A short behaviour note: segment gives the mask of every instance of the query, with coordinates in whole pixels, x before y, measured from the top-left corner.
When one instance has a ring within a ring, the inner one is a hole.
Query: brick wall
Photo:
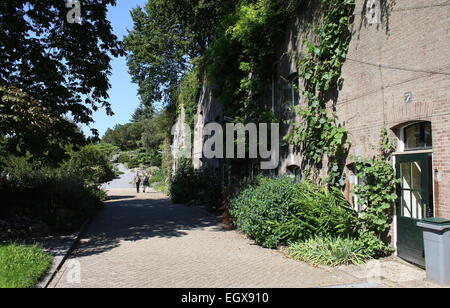
[[[348,129],[352,146],[350,155],[371,156],[375,154],[369,145],[378,145],[380,129],[385,126],[391,130],[393,137],[401,125],[413,121],[431,121],[433,131],[433,167],[437,172],[435,179],[437,195],[435,199],[437,207],[437,216],[450,218],[450,0],[403,0],[387,1],[381,10],[381,24],[367,24],[365,0],[357,0],[349,54],[342,73],[344,84],[338,99],[337,110],[340,122]],[[296,21],[296,28],[290,27],[287,36],[287,43],[280,54],[293,50],[299,55],[303,49],[302,42],[305,37],[311,37],[311,33],[304,29],[304,25],[317,15],[310,12]],[[298,60],[291,57],[281,61],[277,73],[282,75],[295,69],[295,64]],[[293,164],[301,165],[301,157],[289,153],[281,163],[280,171],[285,172],[287,166]],[[405,103],[404,96],[407,91],[412,93],[412,102]]]
[[[363,17],[364,9],[364,1],[357,1],[353,31],[353,35],[347,60],[343,68],[344,85],[340,93],[337,108],[340,120],[349,130],[352,143],[352,153],[368,156],[373,154],[368,144],[377,144],[381,127],[385,126],[395,132],[398,126],[411,121],[431,121],[433,131],[433,169],[437,169],[442,175],[441,181],[437,183],[439,187],[439,195],[434,197],[439,206],[437,215],[450,218],[450,68],[450,1],[415,0],[396,0],[394,5],[384,11],[381,24],[368,25]],[[406,104],[404,97],[406,92],[412,93],[412,102]],[[429,73],[438,72],[443,74]]]

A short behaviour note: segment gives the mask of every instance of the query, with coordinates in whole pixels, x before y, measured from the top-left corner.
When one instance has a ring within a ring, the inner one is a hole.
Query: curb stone
[[[87,227],[90,223],[95,215],[92,217],[87,219],[77,233],[69,247],[63,256],[54,256],[52,264],[46,275],[41,279],[36,288],[42,289],[43,288],[48,288],[48,287],[54,278],[57,272],[60,270],[64,263],[72,252],[84,233]]]

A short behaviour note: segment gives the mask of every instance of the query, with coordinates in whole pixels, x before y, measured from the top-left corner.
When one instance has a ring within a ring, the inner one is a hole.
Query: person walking
[[[134,179],[135,185],[136,185],[137,193],[140,193],[140,191],[141,177],[139,173],[137,173]]]
[[[143,192],[145,193],[147,190],[149,193],[149,181],[150,179],[148,175],[146,174],[143,179]]]

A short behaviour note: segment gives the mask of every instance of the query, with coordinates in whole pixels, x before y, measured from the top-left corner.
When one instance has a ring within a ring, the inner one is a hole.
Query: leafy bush
[[[169,194],[170,192],[169,184],[165,181],[160,181],[162,182],[156,182],[152,184],[151,185],[152,188],[157,191],[161,192],[165,194]]]
[[[383,257],[391,254],[396,250],[384,241],[379,238],[374,232],[368,231],[364,229],[361,229],[358,236],[358,245],[369,255],[374,258]]]
[[[252,185],[243,191],[231,201],[231,208],[230,212],[237,227],[252,238],[263,247],[272,248],[284,242],[304,240],[316,235],[351,236],[356,233],[357,223],[357,214],[348,204],[339,191],[326,189],[307,182],[295,183],[292,179],[286,178],[269,179],[261,177],[256,185]]]
[[[110,160],[112,160],[115,155],[119,153],[120,149],[120,148],[112,144],[106,143],[100,143],[94,146],[102,152],[104,156],[108,158]]]
[[[131,157],[130,156],[128,153],[124,152],[125,153],[121,153],[118,159],[118,162],[122,164],[127,164],[130,160]]]
[[[96,146],[92,145],[84,146],[78,151],[72,151],[70,154],[70,159],[62,164],[59,171],[66,175],[75,176],[83,179],[87,184],[100,184],[108,182],[115,178],[115,173],[112,165],[109,161],[105,153]]]
[[[138,158],[134,157],[130,157],[127,163],[127,167],[130,169],[138,168],[142,165],[141,164]]]
[[[219,205],[221,189],[221,181],[214,172],[206,170],[194,170],[190,160],[185,159],[179,161],[175,175],[172,178],[170,184],[169,193],[173,202],[178,203],[190,203],[206,205],[213,207],[218,207]]]
[[[166,180],[164,173],[161,167],[157,169],[149,172],[149,173],[151,176],[149,181],[151,184],[154,183],[162,182]]]
[[[290,254],[294,259],[306,262],[314,266],[321,265],[336,266],[340,265],[361,264],[365,263],[371,256],[362,248],[356,240],[347,238],[315,237],[305,241],[292,244],[289,246],[288,250]]]
[[[80,167],[79,173],[75,168],[76,162],[69,163],[65,167],[71,166],[70,173],[64,169],[57,169],[43,168],[39,169],[25,158],[11,157],[5,170],[11,175],[11,180],[0,185],[0,195],[2,196],[0,206],[0,219],[5,219],[17,217],[26,217],[45,222],[54,230],[71,230],[78,227],[101,207],[102,203],[106,196],[97,186],[91,183],[98,173],[84,170]],[[82,178],[83,174],[89,179]]]
[[[179,160],[179,162],[175,173],[171,180],[170,187],[170,196],[173,202],[178,203],[187,203],[192,200],[192,196],[199,188],[197,185],[197,176],[192,165],[190,161],[186,159]]]
[[[14,180],[6,185],[0,186],[0,194],[2,197],[2,202],[0,208],[0,218],[27,217],[42,221],[46,223],[54,230],[72,230],[80,226],[86,219],[94,214],[102,205],[102,201],[105,197],[104,193],[95,186],[87,186],[82,179],[70,176],[47,175],[37,172],[28,175],[28,179],[21,179],[20,184]]]

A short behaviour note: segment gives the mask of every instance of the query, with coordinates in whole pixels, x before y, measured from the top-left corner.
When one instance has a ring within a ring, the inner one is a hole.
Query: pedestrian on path
[[[141,174],[137,173],[134,179],[135,185],[136,185],[137,193],[140,193],[140,185],[142,180],[140,175]]]
[[[145,194],[146,190],[149,191],[149,176],[146,174],[143,179],[143,191]]]

